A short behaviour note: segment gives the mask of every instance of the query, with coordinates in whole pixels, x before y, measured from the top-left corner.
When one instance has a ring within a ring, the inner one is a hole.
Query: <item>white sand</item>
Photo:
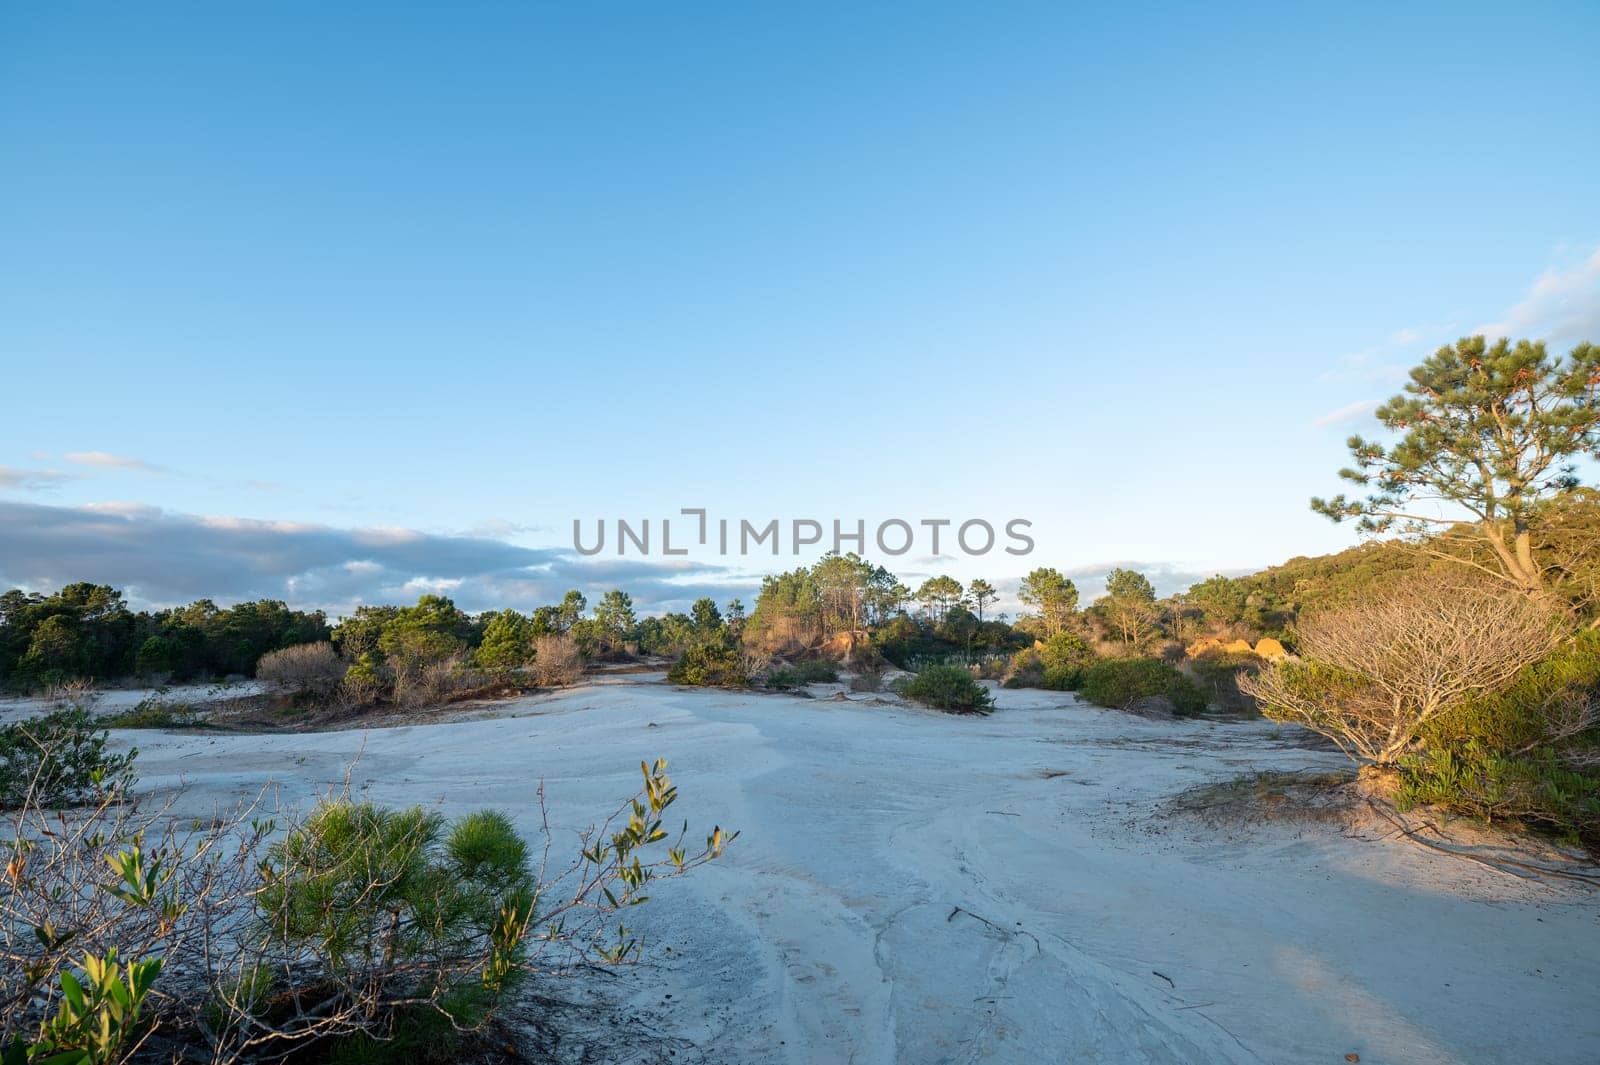
[[[132,709],[148,698],[169,704],[201,707],[231,699],[259,694],[266,689],[256,680],[237,680],[210,683],[180,684],[162,688],[140,687],[95,689],[80,700],[85,707],[98,714],[110,714]],[[0,696],[0,723],[26,718],[51,708],[49,701],[37,696]]]
[[[186,808],[234,799],[270,778],[301,801],[344,776],[346,762],[365,748],[353,780],[367,797],[388,803],[443,802],[447,812],[499,806],[536,829],[535,787],[545,778],[557,824],[577,829],[635,788],[640,759],[667,756],[693,830],[736,826],[745,832],[722,861],[660,889],[636,912],[658,948],[652,964],[573,992],[615,1003],[619,1017],[678,1039],[675,1061],[762,1062],[1341,1062],[1354,1051],[1364,1063],[1600,1062],[1600,900],[1579,890],[1530,885],[1404,844],[1346,838],[1334,824],[1266,824],[1219,830],[1156,816],[1158,804],[1184,788],[1260,768],[1331,768],[1342,763],[1272,725],[1151,722],[1080,706],[1056,693],[1002,692],[993,718],[959,718],[867,704],[675,689],[645,677],[626,677],[506,705],[489,718],[365,731],[268,736],[135,734],[145,786],[188,785]]]

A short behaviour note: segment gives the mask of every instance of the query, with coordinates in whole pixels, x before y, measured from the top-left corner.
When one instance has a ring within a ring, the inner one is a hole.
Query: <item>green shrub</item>
[[[1193,716],[1204,712],[1208,703],[1203,692],[1174,667],[1155,659],[1112,659],[1098,662],[1084,670],[1078,694],[1094,704],[1115,709],[1126,709],[1140,699],[1157,696],[1165,697],[1172,703],[1176,713],[1182,716]]]
[[[474,813],[447,827],[443,818],[418,807],[400,810],[337,800],[318,807],[306,821],[270,849],[256,903],[269,936],[293,957],[313,959],[344,988],[384,985],[389,1002],[434,1001],[443,1010],[448,999],[452,1024],[468,1028],[479,1024],[522,957],[524,936],[534,913],[535,882],[528,866],[528,847],[504,815],[490,811]]]
[[[993,711],[993,700],[986,689],[965,668],[948,664],[930,665],[913,676],[896,682],[895,691],[907,699],[938,709],[950,712],[988,713]]]
[[[69,806],[108,792],[128,789],[135,780],[132,765],[138,749],[119,755],[106,752],[107,732],[85,709],[73,707],[0,727],[0,808],[17,808],[32,791],[32,801],[37,805],[50,807]]]
[[[14,1043],[4,1060],[40,1061],[52,1065],[107,1065],[124,1060],[124,1046],[135,1041],[143,1025],[143,1006],[163,964],[159,957],[122,964],[114,947],[101,956],[86,953],[77,972],[62,970],[59,974],[61,996],[57,1012],[43,1023],[37,1041],[29,1045]]]
[[[1600,772],[1577,770],[1563,764],[1552,750],[1541,749],[1520,755],[1498,754],[1474,739],[1460,745],[1432,748],[1402,760],[1397,804],[1403,809],[1427,804],[1487,822],[1498,821],[1552,833],[1572,842],[1582,843],[1592,851],[1600,850]]]
[[[1211,700],[1230,709],[1241,710],[1253,708],[1253,702],[1240,691],[1237,681],[1241,673],[1257,674],[1266,662],[1252,652],[1212,650],[1197,656],[1189,661],[1189,669],[1197,685],[1208,694]]]
[[[1038,650],[1040,660],[1046,670],[1082,670],[1095,662],[1097,657],[1092,649],[1082,637],[1073,632],[1061,632],[1049,638]]]
[[[98,723],[106,728],[129,729],[164,729],[193,728],[205,724],[201,712],[189,704],[164,702],[161,698],[154,696],[142,700],[132,708],[115,713],[101,716]]]
[[[1040,687],[1043,681],[1044,667],[1037,648],[1028,648],[1016,652],[1010,659],[1006,676],[1002,682],[1002,687],[1011,689]]]
[[[1093,650],[1080,635],[1061,631],[1038,646],[1018,651],[1011,657],[1003,686],[1007,688],[1040,688],[1063,691],[1076,691],[1082,680],[1084,670],[1098,660]]]
[[[738,648],[730,643],[712,641],[691,646],[669,670],[667,678],[670,683],[695,686],[744,687],[750,683],[743,655]]]
[[[808,659],[773,670],[766,679],[766,687],[779,690],[791,689],[815,683],[832,683],[838,680],[838,669],[830,662],[824,659]]]
[[[362,654],[349,665],[340,684],[340,694],[347,704],[355,706],[367,706],[377,701],[384,692],[386,685],[377,655],[370,651]]]
[[[1082,682],[1083,671],[1080,667],[1067,666],[1047,667],[1043,670],[1038,686],[1044,689],[1060,691],[1077,691]]]
[[[612,965],[640,958],[644,944],[620,919],[647,900],[657,878],[675,878],[717,858],[738,835],[714,827],[700,851],[686,845],[688,826],[670,835],[664,821],[678,794],[662,761],[641,764],[642,788],[579,839],[579,856],[564,868],[541,868],[542,886],[530,871],[530,849],[505,816],[485,811],[449,823],[436,814],[337,801],[320,805],[282,834],[275,820],[256,818],[251,804],[194,822],[140,809],[136,796],[57,816],[29,804],[13,816],[0,845],[0,959],[0,1060],[7,1065],[123,1061],[139,1039],[138,1006],[160,966],[163,1046],[142,1056],[163,1059],[169,1047],[219,1063],[260,1058],[259,1033],[271,1033],[274,1061],[425,1062],[500,1060],[499,1031],[486,1028],[503,990],[531,971],[558,980],[597,959]],[[123,956],[141,964],[111,968]]]
[[[1562,699],[1600,699],[1600,631],[1587,631],[1558,648],[1554,653],[1522,670],[1509,686],[1498,692],[1480,695],[1422,725],[1420,738],[1427,747],[1443,747],[1475,740],[1491,751],[1516,751],[1538,746],[1546,737],[1553,713],[1559,714]]]

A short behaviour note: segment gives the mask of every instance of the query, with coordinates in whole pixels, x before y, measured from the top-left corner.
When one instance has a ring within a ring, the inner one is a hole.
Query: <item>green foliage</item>
[[[617,652],[633,639],[637,621],[633,608],[631,596],[619,589],[614,589],[605,593],[595,609],[592,624],[585,634],[587,639],[579,637],[586,653],[603,655]]]
[[[384,685],[384,681],[376,653],[370,651],[363,654],[348,666],[341,684],[341,691],[345,698],[358,705],[368,705],[377,699]]]
[[[1432,748],[1402,760],[1397,802],[1403,810],[1418,805],[1433,805],[1487,822],[1506,822],[1551,833],[1600,850],[1600,772],[1573,769],[1563,764],[1553,750],[1539,749],[1523,755],[1499,754],[1474,739],[1462,744]]]
[[[261,654],[296,644],[328,638],[328,629],[323,614],[291,611],[282,602],[266,600],[220,609],[208,599],[181,608],[151,613],[129,611],[118,589],[78,582],[49,595],[9,591],[0,596],[0,685],[21,690],[34,690],[77,678],[106,680],[138,674],[176,680],[252,673]]]
[[[1250,590],[1244,581],[1220,575],[1215,575],[1191,587],[1185,594],[1186,602],[1200,611],[1204,620],[1211,625],[1225,625],[1244,620]]]
[[[1230,709],[1241,710],[1249,708],[1252,704],[1239,690],[1237,680],[1241,672],[1256,673],[1263,667],[1264,661],[1253,653],[1241,652],[1210,651],[1190,660],[1189,669],[1197,685],[1209,695],[1211,701]]]
[[[964,597],[964,589],[961,583],[946,575],[938,575],[924,581],[915,593],[915,598],[924,605],[929,617],[936,620],[944,620],[952,608],[960,604]]]
[[[205,722],[198,710],[188,704],[167,702],[159,694],[142,700],[132,708],[115,713],[103,715],[98,720],[98,724],[106,728],[163,730],[201,727]]]
[[[1076,691],[1082,685],[1083,669],[1071,667],[1046,667],[1043,671],[1038,686],[1043,689],[1059,691]]]
[[[1020,583],[1018,595],[1021,602],[1037,608],[1047,636],[1061,632],[1077,608],[1079,596],[1078,590],[1072,581],[1053,568],[1041,567],[1030,572]]]
[[[445,996],[435,1005],[401,1006],[374,1031],[357,1031],[336,1040],[327,1053],[327,1065],[455,1065],[466,1057],[468,1027],[459,1020],[482,1012],[473,999],[478,996],[459,992]]]
[[[706,633],[697,630],[694,620],[688,615],[676,612],[640,619],[635,631],[635,639],[641,654],[677,657],[692,643],[705,637]]]
[[[838,681],[838,670],[832,663],[824,659],[814,658],[804,660],[772,670],[768,675],[765,682],[766,688],[781,690],[796,688],[815,683],[829,683]]]
[[[695,686],[732,687],[746,687],[749,683],[748,673],[741,651],[729,641],[708,641],[691,645],[668,671],[667,679],[670,683]]]
[[[1162,696],[1170,700],[1177,714],[1187,717],[1203,713],[1207,707],[1207,700],[1203,692],[1174,667],[1155,659],[1110,659],[1097,662],[1085,669],[1078,691],[1082,697],[1095,704],[1116,709],[1126,709],[1139,700],[1147,697]]]
[[[1600,631],[1587,631],[1566,642],[1547,658],[1524,669],[1503,691],[1478,694],[1423,725],[1418,736],[1427,747],[1443,747],[1475,739],[1491,751],[1510,752],[1537,747],[1544,741],[1552,716],[1560,716],[1563,701],[1600,700]]]
[[[109,792],[127,790],[135,780],[132,765],[138,749],[120,755],[106,752],[108,734],[85,709],[71,708],[0,726],[0,808],[16,808],[31,792],[34,803],[49,807],[69,806]]]
[[[1037,652],[1046,671],[1080,671],[1097,660],[1095,653],[1083,638],[1076,633],[1062,632],[1046,640]]]
[[[494,615],[484,627],[481,641],[475,652],[475,659],[478,665],[493,672],[504,673],[525,665],[532,658],[534,633],[530,621],[515,610],[507,609]]]
[[[902,614],[894,616],[874,629],[870,635],[870,645],[873,651],[899,668],[915,671],[930,663],[948,661],[970,662],[988,655],[1011,651],[1030,640],[1010,626],[996,621],[978,622],[971,613],[960,607],[951,610],[942,623],[934,624]]]
[[[126,1061],[140,1039],[152,981],[174,984],[162,1003],[162,1020],[185,1039],[180,1052],[218,1061],[253,1060],[261,1052],[249,1042],[265,1030],[281,1056],[297,1061],[474,1061],[487,1043],[467,1044],[509,987],[532,970],[559,979],[585,958],[617,963],[639,959],[643,943],[614,916],[645,902],[654,879],[681,875],[719,856],[736,836],[715,827],[698,853],[684,847],[688,825],[670,841],[662,821],[678,794],[659,761],[640,764],[644,785],[633,799],[581,835],[580,856],[541,885],[530,872],[530,848],[503,814],[481,811],[448,823],[438,814],[339,801],[322,804],[278,840],[274,821],[224,817],[183,828],[166,814],[140,815],[135,803],[106,803],[83,821],[38,818],[40,829],[9,844],[0,940],[7,962],[0,1012],[4,1065]],[[112,947],[147,961],[120,967]],[[67,950],[87,956],[77,971]]]
[[[981,578],[976,578],[968,584],[967,592],[980,623],[983,619],[984,612],[987,605],[997,601],[999,593],[991,583]]]
[[[1064,631],[1056,634],[1038,646],[1021,650],[1011,657],[1004,686],[1008,688],[1039,688],[1062,691],[1075,691],[1081,683],[1083,671],[1098,658],[1085,640],[1078,633]]]
[[[134,1041],[143,1026],[143,1006],[163,964],[159,958],[121,964],[113,947],[101,956],[86,954],[77,973],[63,969],[59,975],[61,995],[57,1013],[45,1021],[36,1042],[26,1048],[25,1060],[50,1065],[107,1065],[122,1060],[125,1046]]]
[[[478,812],[447,826],[443,818],[418,807],[401,810],[337,800],[320,805],[304,823],[271,848],[256,903],[269,935],[289,949],[315,958],[343,982],[377,979],[415,986],[417,993],[431,995],[444,980],[462,1012],[453,1021],[471,1026],[516,970],[536,900],[536,884],[528,868],[528,848],[503,814]]]
[[[723,618],[714,600],[708,597],[702,597],[692,604],[690,612],[691,625],[696,633],[711,634],[723,626]]]
[[[1091,609],[1091,614],[1128,648],[1138,648],[1147,644],[1160,633],[1157,624],[1160,615],[1153,587],[1147,578],[1135,571],[1119,568],[1111,570],[1106,579],[1107,594],[1096,601]]]
[[[987,690],[974,678],[969,670],[953,664],[934,664],[911,676],[895,682],[894,691],[906,698],[924,705],[949,712],[987,714],[993,711],[993,700]]]
[[[1156,598],[1152,584],[1144,575],[1136,571],[1115,567],[1106,577],[1106,595],[1114,599],[1139,600],[1152,604]]]
[[[448,598],[431,594],[422,596],[412,607],[361,606],[333,630],[332,638],[342,657],[356,662],[369,655],[395,673],[416,674],[428,665],[467,651],[478,633],[471,619]]]
[[[1390,447],[1352,435],[1348,442],[1354,464],[1339,475],[1367,493],[1365,498],[1312,499],[1312,508],[1336,521],[1354,517],[1363,531],[1381,533],[1397,526],[1414,531],[1442,525],[1460,529],[1445,517],[1419,516],[1405,508],[1413,499],[1441,500],[1468,512],[1487,551],[1484,563],[1531,593],[1545,588],[1544,564],[1534,557],[1531,528],[1557,495],[1576,486],[1574,458],[1600,455],[1600,347],[1587,343],[1576,346],[1565,360],[1548,356],[1543,343],[1502,339],[1490,345],[1481,334],[1441,348],[1412,371],[1404,393],[1379,406],[1375,416],[1389,430],[1403,435]]]
[[[1374,589],[1403,578],[1427,564],[1427,559],[1412,545],[1394,539],[1368,542],[1332,555],[1296,558],[1245,577],[1230,579],[1245,596],[1241,603],[1233,598],[1234,589],[1213,588],[1223,606],[1202,606],[1213,621],[1212,608],[1220,611],[1214,619],[1220,623],[1237,622],[1258,633],[1293,643],[1293,625],[1298,615],[1346,606],[1371,594]],[[1197,584],[1186,593],[1192,601],[1204,605],[1206,593]]]
[[[586,597],[576,590],[568,590],[560,604],[540,606],[534,609],[529,618],[533,637],[566,634],[583,617],[587,607]]]

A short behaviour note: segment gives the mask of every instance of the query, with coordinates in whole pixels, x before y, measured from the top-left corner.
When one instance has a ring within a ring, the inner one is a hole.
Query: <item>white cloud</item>
[[[102,451],[67,452],[63,457],[69,462],[78,465],[107,469],[120,469],[151,473],[166,473],[170,471],[165,468],[135,457],[117,455]]]
[[[1381,403],[1377,400],[1361,400],[1338,408],[1316,418],[1313,423],[1316,427],[1323,428],[1349,423],[1370,415]]]
[[[1387,342],[1341,356],[1332,366],[1317,376],[1316,383],[1321,384],[1349,381],[1397,384],[1405,378],[1412,361],[1397,360],[1397,349],[1411,345],[1420,334],[1418,330],[1404,329],[1396,332]],[[1403,336],[1411,339],[1400,340]]]
[[[65,481],[73,479],[74,475],[56,470],[30,470],[0,465],[0,489],[11,489],[30,492],[44,491],[54,488]]]
[[[1543,339],[1556,344],[1570,344],[1588,340],[1600,341],[1600,247],[1583,259],[1567,267],[1549,269],[1534,281],[1525,297],[1497,320],[1476,330],[1492,337]]]

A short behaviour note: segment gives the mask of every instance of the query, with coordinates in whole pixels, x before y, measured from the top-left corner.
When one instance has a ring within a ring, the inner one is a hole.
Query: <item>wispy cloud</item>
[[[1567,344],[1590,340],[1600,341],[1600,247],[1582,259],[1565,267],[1548,269],[1534,281],[1526,295],[1495,322],[1483,326],[1477,331],[1492,337],[1543,339],[1556,344]]]
[[[62,483],[74,478],[73,474],[50,469],[30,470],[0,465],[0,489],[6,489],[30,492],[44,491],[57,487]]]
[[[171,472],[168,468],[154,464],[140,458],[118,455],[102,451],[67,452],[63,457],[68,462],[78,465],[104,469],[114,469],[129,470],[150,473],[167,473]]]
[[[1377,384],[1397,384],[1403,381],[1409,368],[1415,360],[1406,351],[1415,347],[1425,334],[1421,328],[1408,327],[1397,330],[1384,340],[1361,350],[1345,354],[1317,376],[1316,383],[1323,384],[1354,382]]]
[[[1339,407],[1316,418],[1313,423],[1316,427],[1323,428],[1346,424],[1360,419],[1371,414],[1381,403],[1377,400],[1362,400]]]
[[[342,614],[363,603],[407,603],[426,591],[443,591],[469,612],[509,606],[524,609],[559,600],[566,589],[577,588],[593,599],[611,586],[628,589],[642,611],[684,610],[699,596],[752,598],[760,581],[726,567],[687,560],[581,559],[563,550],[526,548],[490,538],[433,535],[406,529],[344,529],[304,523],[179,514],[132,502],[73,507],[0,500],[0,586],[48,589],[81,579],[123,587],[136,602],[160,607],[205,597],[227,602],[270,597]]]
[[[1468,331],[1492,337],[1544,339],[1558,348],[1586,340],[1600,341],[1600,247],[1568,265],[1547,270],[1532,281],[1525,295],[1493,322]],[[1366,391],[1378,386],[1401,386],[1410,368],[1436,347],[1451,341],[1458,335],[1453,324],[1400,327],[1366,348],[1345,354],[1316,377],[1317,385],[1343,384]],[[1376,402],[1363,400],[1347,404],[1314,419],[1313,425],[1323,428],[1356,420],[1377,406]]]

